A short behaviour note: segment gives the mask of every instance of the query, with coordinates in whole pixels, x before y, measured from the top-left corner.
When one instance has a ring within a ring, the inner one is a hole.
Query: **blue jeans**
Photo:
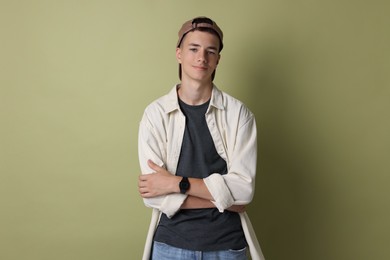
[[[207,252],[199,251],[195,251],[178,248],[167,245],[167,244],[154,241],[152,253],[152,260],[247,260],[246,252],[246,248],[239,250],[231,250],[213,251]]]

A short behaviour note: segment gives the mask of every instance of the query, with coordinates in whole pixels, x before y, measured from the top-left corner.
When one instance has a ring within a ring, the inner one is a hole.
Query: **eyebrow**
[[[206,49],[209,49],[217,51],[219,49],[217,47],[213,46],[208,46],[210,47],[206,47]],[[189,46],[196,47],[201,47],[201,45],[194,43],[189,43]]]

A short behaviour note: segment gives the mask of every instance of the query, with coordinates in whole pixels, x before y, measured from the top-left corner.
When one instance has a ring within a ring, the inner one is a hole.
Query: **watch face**
[[[180,192],[184,194],[189,189],[190,185],[189,180],[188,182],[188,178],[184,177],[183,177],[182,181],[179,184]]]
[[[187,182],[181,182],[180,184],[180,188],[183,189],[187,190],[189,187],[189,183]]]

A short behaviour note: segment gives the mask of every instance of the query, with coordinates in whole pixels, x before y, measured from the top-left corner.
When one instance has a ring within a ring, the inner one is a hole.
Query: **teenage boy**
[[[254,192],[257,152],[256,125],[254,116],[243,103],[218,89],[213,83],[223,44],[223,33],[214,21],[206,17],[198,17],[184,23],[179,32],[179,37],[176,48],[176,58],[179,64],[179,77],[181,81],[166,95],[151,103],[145,110],[139,129],[139,157],[142,174],[139,178],[139,191],[146,205],[154,209],[145,247],[143,259],[171,260],[176,259],[232,259],[236,260],[247,259],[248,247],[253,260],[264,259],[244,206],[251,202]]]

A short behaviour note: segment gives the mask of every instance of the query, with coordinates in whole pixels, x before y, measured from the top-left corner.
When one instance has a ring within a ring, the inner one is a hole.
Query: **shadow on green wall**
[[[307,124],[310,118],[302,118],[302,115],[298,115],[300,107],[296,105],[293,92],[300,88],[299,83],[295,78],[296,60],[293,50],[275,42],[268,42],[268,46],[263,44],[261,48],[253,46],[252,50],[259,50],[256,55],[243,62],[247,88],[246,102],[257,118],[259,137],[258,141],[259,145],[258,172],[256,182],[256,191],[254,199],[248,210],[264,253],[270,259],[305,259],[302,249],[305,240],[304,233],[308,203],[315,198],[308,199],[307,196],[316,196],[308,191],[307,187],[317,185],[306,178],[313,169],[313,164],[316,160],[313,150],[321,148],[315,147],[308,141],[314,137],[306,138],[308,133],[302,130],[297,124]],[[273,255],[267,255],[267,251],[272,251]],[[281,244],[283,250],[278,249]]]

